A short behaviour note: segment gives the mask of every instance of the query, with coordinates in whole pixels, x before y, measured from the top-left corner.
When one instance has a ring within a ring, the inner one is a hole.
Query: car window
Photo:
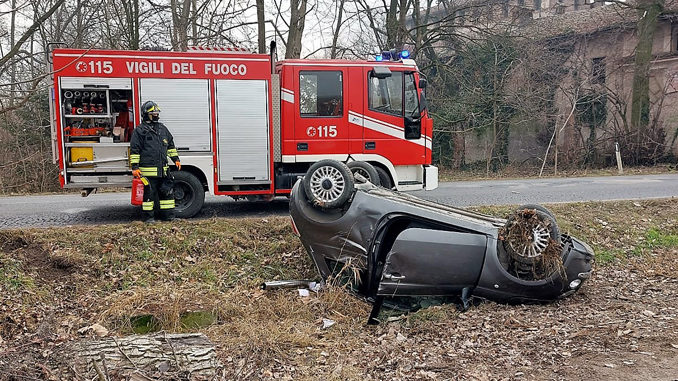
[[[394,71],[390,77],[382,79],[374,77],[370,71],[368,101],[370,110],[399,116],[402,115],[403,99],[402,100],[403,73]]]
[[[405,76],[405,112],[406,116],[414,116],[419,115],[419,103],[417,91],[415,84],[414,74],[410,73]]]
[[[301,71],[299,75],[300,113],[301,117],[331,117],[343,115],[343,79],[341,71]]]

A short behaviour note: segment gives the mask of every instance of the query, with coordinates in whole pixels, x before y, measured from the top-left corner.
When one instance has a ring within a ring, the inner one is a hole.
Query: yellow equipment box
[[[70,147],[70,162],[73,163],[87,161],[93,161],[93,147]],[[82,168],[91,167],[91,165],[86,165],[84,166],[79,166]]]

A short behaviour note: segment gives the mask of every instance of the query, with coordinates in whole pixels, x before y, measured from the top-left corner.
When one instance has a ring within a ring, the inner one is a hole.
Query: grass
[[[5,323],[0,324],[0,334],[7,341],[18,340],[25,331],[34,332],[50,315],[54,322],[54,331],[67,337],[83,326],[99,323],[118,335],[161,330],[172,332],[203,331],[216,344],[221,358],[247,359],[247,364],[292,364],[299,379],[316,379],[320,368],[327,379],[361,379],[362,364],[348,361],[342,353],[363,347],[374,333],[364,325],[371,307],[337,286],[308,298],[300,298],[294,290],[262,291],[258,287],[263,281],[279,279],[318,279],[315,269],[289,225],[289,217],[217,219],[148,225],[138,223],[101,226],[19,230],[0,232],[0,240],[10,244],[0,245],[0,321],[22,321],[21,329]],[[597,267],[605,267],[639,258],[655,258],[678,247],[678,199],[599,202],[551,205],[561,230],[581,238],[595,249]],[[442,305],[421,310],[400,319],[411,329],[429,332],[436,326],[460,316],[453,305]],[[513,206],[476,208],[483,213],[506,216]],[[335,369],[321,352],[345,360],[340,369]],[[326,331],[320,328],[322,317],[338,323]],[[390,313],[397,320],[402,313]],[[235,370],[237,364],[225,364]]]
[[[441,167],[439,171],[439,181],[444,182],[464,180],[514,179],[529,178],[538,177],[541,169],[539,166],[535,167],[531,166],[509,166],[497,172],[490,172],[488,176],[484,165],[461,170],[451,168]],[[557,174],[553,172],[553,168],[544,168],[543,177],[579,177],[612,176],[619,175],[616,165],[615,167],[600,168],[568,169],[561,169]],[[648,167],[641,166],[637,167],[625,167],[622,175],[641,175],[671,173],[678,171],[678,167],[674,164],[659,164],[654,166]]]
[[[32,278],[24,273],[21,268],[21,262],[17,260],[10,258],[3,253],[1,253],[0,260],[0,283],[4,289],[11,291],[29,290],[35,286]]]

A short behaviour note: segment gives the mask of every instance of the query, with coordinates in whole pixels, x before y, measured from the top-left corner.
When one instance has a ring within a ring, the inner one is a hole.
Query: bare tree
[[[337,4],[337,17],[335,21],[335,25],[331,47],[330,56],[331,59],[337,58],[338,51],[337,46],[339,35],[343,21],[343,16],[345,0],[340,0]]]
[[[257,16],[257,23],[258,31],[257,35],[258,39],[258,53],[266,53],[265,28],[265,15],[264,0],[256,0]]]
[[[19,52],[22,46],[38,29],[42,24],[46,20],[58,9],[62,6],[65,0],[57,0],[46,12],[38,17],[33,23],[22,35],[19,40],[14,43],[14,38],[12,35],[12,42],[11,47],[8,53],[4,55],[0,58],[0,67],[4,66],[7,62]],[[13,14],[12,18],[14,18],[14,11]],[[11,31],[14,33],[14,30]]]
[[[286,53],[285,58],[289,59],[294,58],[300,58],[302,46],[302,38],[304,30],[307,10],[307,0],[291,0],[291,7],[289,27],[286,48]]]

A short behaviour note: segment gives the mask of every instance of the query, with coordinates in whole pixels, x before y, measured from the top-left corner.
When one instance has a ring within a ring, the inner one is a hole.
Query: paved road
[[[660,175],[616,176],[569,178],[558,178],[509,180],[468,181],[441,183],[438,189],[431,191],[422,191],[412,192],[414,195],[442,203],[461,206],[496,204],[554,203],[565,202],[604,200],[635,199],[678,197],[678,174],[662,174]]]
[[[417,196],[439,202],[459,206],[494,204],[552,203],[578,201],[678,197],[678,174],[666,175],[622,176],[512,180],[467,181],[442,183],[437,190],[412,192]],[[17,196],[0,198],[0,229],[22,227],[38,227],[89,224],[123,223],[141,219],[139,210],[129,204],[130,194],[125,192],[94,194],[84,199],[77,194],[34,196]],[[287,200],[283,197],[270,202],[236,202],[227,197],[206,196],[206,205],[197,217],[202,218],[217,217],[284,215],[288,212]]]

